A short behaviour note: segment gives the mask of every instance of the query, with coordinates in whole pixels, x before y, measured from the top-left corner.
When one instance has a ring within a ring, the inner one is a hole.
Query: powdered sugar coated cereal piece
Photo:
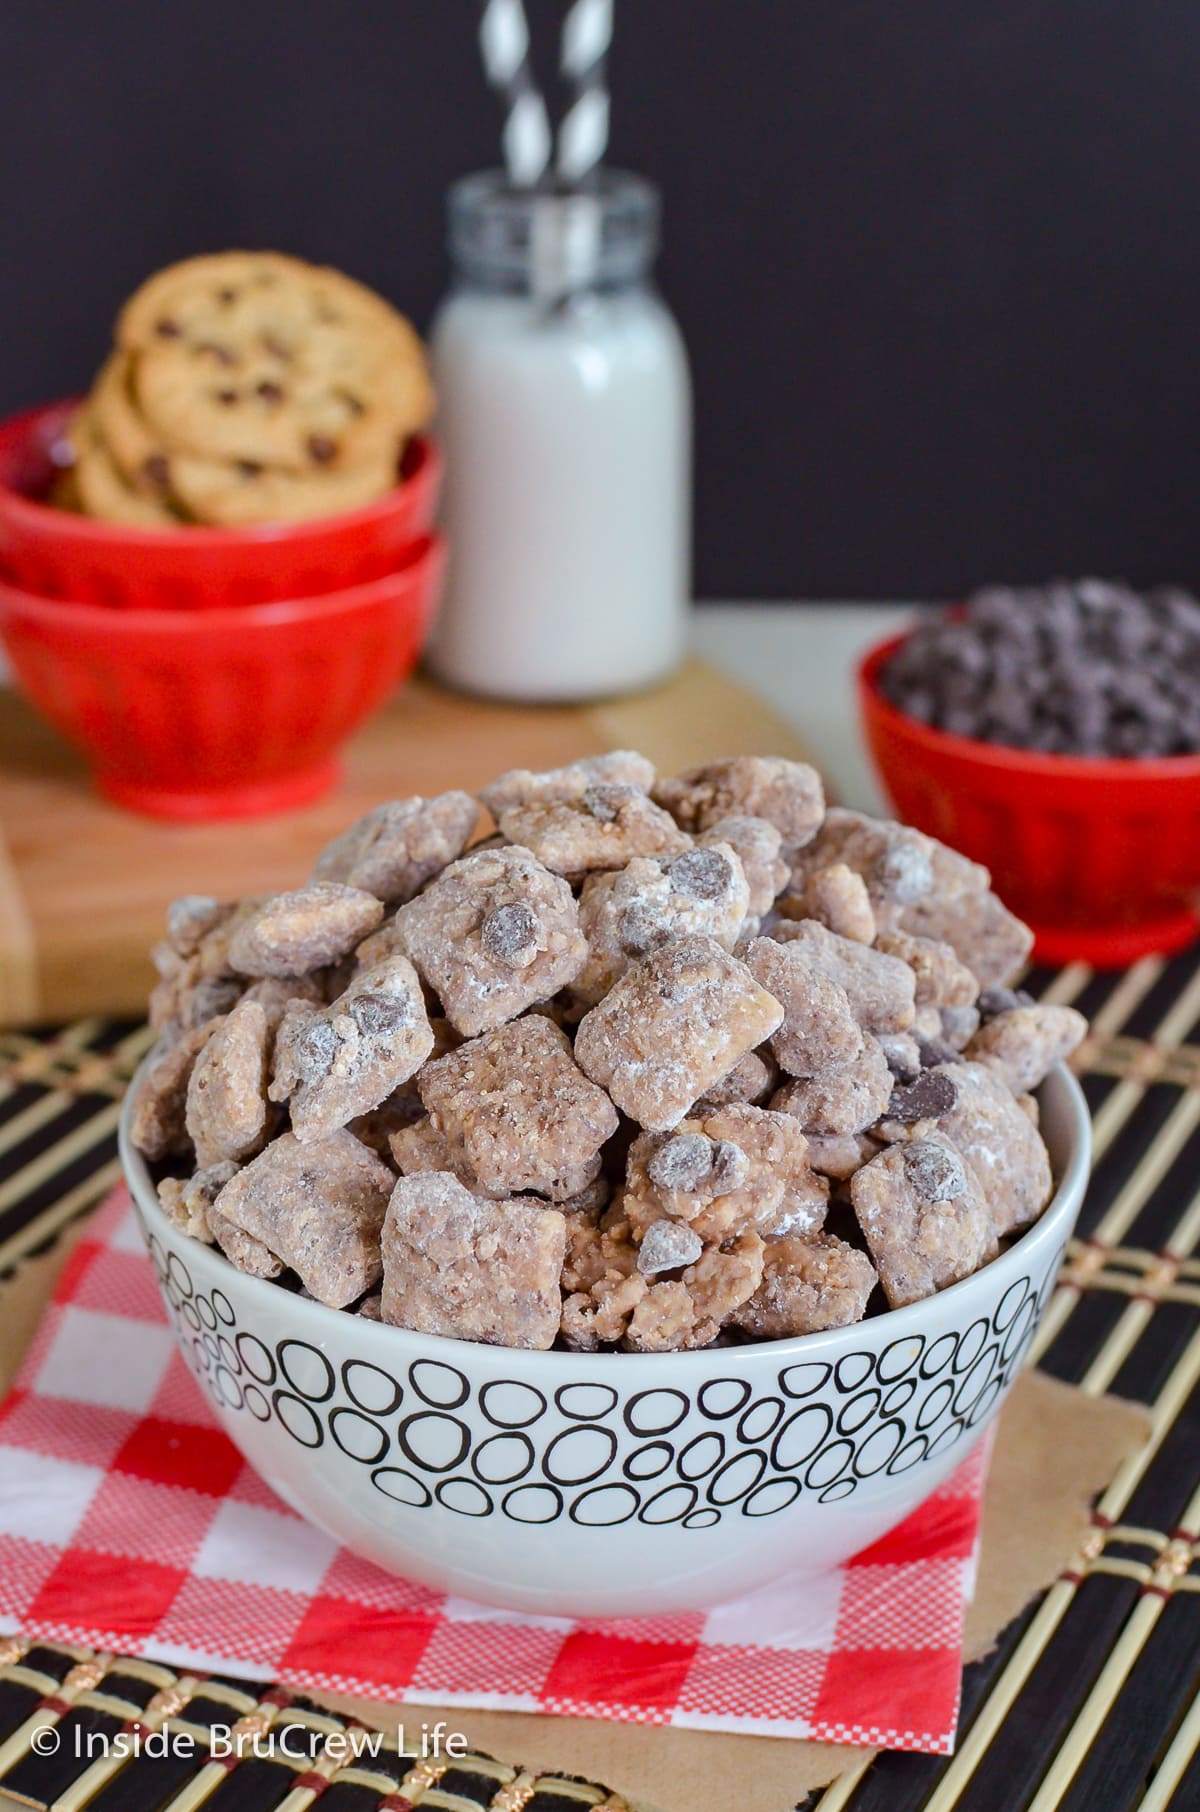
[[[897,930],[887,930],[879,934],[876,948],[906,963],[914,972],[916,1007],[936,1006],[939,1010],[972,1008],[979,990],[977,979],[948,943]]]
[[[257,1002],[263,1007],[271,1034],[275,1033],[287,1009],[295,1002],[314,1005],[323,1005],[326,997],[322,976],[320,972],[308,976],[285,978],[263,978],[251,984],[240,998]]]
[[[312,880],[339,882],[367,891],[388,904],[409,901],[430,878],[463,853],[470,841],[479,818],[478,803],[466,792],[450,791],[428,799],[417,796],[386,802],[372,809],[332,841],[319,854],[312,873]]]
[[[1055,1064],[1066,1059],[1079,1046],[1087,1032],[1087,1022],[1077,1010],[1066,1006],[1036,1004],[1019,1006],[992,1017],[967,1044],[965,1055],[970,1059],[986,1063],[998,1071],[1014,1094],[1022,1094],[1036,1088]]]
[[[862,1132],[855,1134],[819,1136],[809,1136],[807,1156],[811,1168],[820,1175],[839,1181],[847,1180],[882,1147],[877,1140]]]
[[[162,965],[161,978],[152,991],[149,1002],[149,1020],[152,1027],[167,1036],[173,1037],[208,1024],[229,1012],[241,997],[246,984],[243,979],[228,974],[212,975],[205,973],[200,955],[195,953],[183,959],[168,951],[168,961]]]
[[[741,1103],[761,1105],[779,1084],[779,1069],[768,1047],[759,1050],[748,1052],[723,1076],[692,1104],[688,1118],[700,1118],[725,1106]]]
[[[799,946],[811,962],[845,990],[854,1016],[863,1030],[876,1035],[904,1031],[914,1022],[915,977],[906,963],[895,957],[834,933],[813,919],[781,923],[774,930],[773,938],[786,946]]]
[[[995,1233],[1001,1238],[1036,1221],[1053,1192],[1048,1152],[1037,1129],[1015,1099],[1005,1081],[988,1064],[962,1061],[941,1067],[941,1072],[952,1078],[957,1091],[955,1105],[938,1120],[938,1134],[956,1147],[976,1176],[984,1194]]]
[[[271,1099],[289,1102],[293,1131],[301,1141],[316,1139],[379,1105],[415,1073],[433,1050],[434,1040],[416,970],[404,956],[393,956],[358,974],[348,989],[325,1010],[317,1010],[298,1003],[287,1012],[277,1033]]]
[[[632,1311],[622,1344],[630,1351],[645,1352],[692,1349],[710,1344],[737,1309],[750,1298],[762,1279],[764,1246],[760,1237],[748,1232],[725,1246],[710,1245],[683,1273],[680,1279],[653,1283]]]
[[[719,818],[696,837],[699,847],[726,845],[734,850],[741,862],[749,890],[747,913],[749,917],[760,917],[770,911],[777,896],[786,885],[789,877],[789,865],[781,856],[782,836],[777,826],[765,818],[742,813]]]
[[[811,879],[824,868],[843,864],[863,878],[878,927],[894,926],[904,908],[923,897],[933,885],[933,840],[912,828],[840,807],[830,807],[816,835],[801,852],[792,871],[791,892],[798,897],[794,907],[788,899],[781,903],[781,909],[793,916],[805,916],[804,902]]]
[[[863,1049],[863,1035],[845,990],[803,943],[785,944],[764,937],[751,942],[743,957],[753,976],[784,1006],[785,1021],[770,1041],[770,1048],[782,1069],[795,1076],[814,1076],[829,1070],[838,1070],[860,1059]]]
[[[191,1144],[186,1125],[187,1094],[192,1068],[218,1022],[213,1021],[176,1036],[158,1047],[139,1083],[131,1115],[130,1132],[132,1143],[146,1158],[155,1162],[190,1150]]]
[[[568,1038],[549,1019],[534,1015],[491,1030],[425,1067],[417,1083],[434,1130],[463,1152],[470,1173],[488,1193],[548,1192],[564,1174],[579,1188],[598,1173],[602,1145],[618,1128],[618,1114],[603,1089],[587,1078],[574,1059]]]
[[[987,1202],[976,1176],[939,1142],[933,1138],[888,1148],[855,1173],[850,1185],[852,1203],[891,1308],[922,1299],[970,1275],[997,1255],[997,1241]]]
[[[213,1210],[261,1242],[295,1272],[312,1296],[331,1307],[344,1308],[375,1286],[381,1278],[380,1233],[394,1174],[348,1131],[340,1129],[315,1142],[301,1143],[291,1132],[280,1135],[226,1184],[217,1197]]]
[[[655,769],[648,759],[635,751],[618,750],[592,757],[555,769],[536,772],[525,769],[510,770],[480,790],[478,796],[497,821],[503,812],[521,805],[555,803],[577,799],[590,787],[598,785],[630,786],[648,792],[654,783]]]
[[[449,866],[417,898],[401,908],[388,931],[390,946],[408,954],[424,981],[437,993],[449,1021],[468,1038],[512,1019],[536,1003],[546,1001],[574,979],[587,959],[587,944],[579,925],[576,902],[566,881],[548,871],[525,847],[505,846],[465,856]],[[530,917],[534,925],[532,957],[527,932]]]
[[[674,1134],[643,1133],[630,1148],[623,1208],[636,1238],[662,1216],[687,1223],[707,1242],[718,1242],[750,1230],[770,1239],[794,1232],[814,1232],[822,1225],[827,1208],[828,1185],[809,1165],[806,1139],[797,1122],[789,1116],[741,1104],[718,1110],[701,1121],[687,1120]]]
[[[811,876],[804,896],[802,916],[816,920],[837,934],[866,945],[875,942],[877,926],[867,886],[862,876],[842,862],[815,871]]]
[[[653,790],[653,796],[687,831],[702,832],[727,816],[751,816],[767,819],[780,831],[783,848],[795,849],[805,844],[820,825],[824,812],[824,794],[820,777],[810,765],[776,757],[745,756],[691,768],[676,778],[661,779]]]
[[[731,951],[747,912],[749,892],[739,858],[727,844],[687,850],[674,859],[636,858],[619,871],[589,874],[580,896],[580,923],[589,944],[589,960],[572,986],[573,997],[584,1005],[595,1005],[631,963],[673,939],[691,933],[707,934]]]
[[[730,1324],[757,1339],[782,1339],[850,1325],[861,1320],[878,1276],[867,1255],[832,1235],[818,1234],[810,1237],[792,1236],[766,1244],[762,1280],[752,1295],[730,1315]]]
[[[474,1173],[464,1143],[452,1140],[426,1115],[394,1131],[389,1141],[390,1153],[401,1174],[412,1175],[443,1170],[454,1175],[476,1195],[499,1198],[509,1193],[506,1188],[489,1187]],[[546,1196],[564,1211],[599,1209],[607,1199],[608,1187],[599,1177],[600,1157],[598,1152],[594,1157],[543,1181],[542,1187],[534,1193]]]
[[[771,1098],[771,1109],[796,1117],[807,1135],[821,1137],[852,1135],[867,1130],[885,1111],[892,1096],[893,1078],[881,1049],[875,1039],[860,1033],[862,1043],[854,1059],[839,1069],[827,1069],[815,1076],[791,1080]]]
[[[285,1265],[264,1243],[242,1229],[213,1206],[208,1210],[208,1222],[213,1239],[235,1268],[249,1275],[271,1281],[283,1274]]]
[[[988,870],[942,845],[933,842],[932,865],[933,885],[918,901],[904,907],[898,922],[901,930],[950,944],[963,964],[973,973],[981,990],[1007,984],[1020,972],[1032,948],[1033,934],[991,891]]]
[[[168,906],[166,917],[167,942],[172,951],[183,958],[194,954],[203,939],[232,915],[235,906],[204,895],[187,895],[175,899]]]
[[[238,927],[229,944],[228,955],[231,967],[239,973],[251,976],[299,976],[336,961],[349,952],[378,925],[383,913],[382,903],[370,893],[338,883],[316,881],[300,889],[276,895],[262,903]]]
[[[741,1056],[771,1036],[783,1019],[780,1004],[757,984],[750,971],[710,938],[697,935],[675,940],[628,969],[605,998],[584,1017],[576,1036],[575,1057],[583,1071],[607,1091],[618,1107],[645,1128],[669,1130],[682,1118],[693,1101],[733,1066]]]
[[[589,786],[579,796],[563,800],[516,805],[500,812],[500,832],[514,843],[529,848],[548,869],[557,874],[576,877],[592,871],[621,869],[636,856],[676,856],[690,847],[690,840],[644,791],[632,786],[602,783]]]
[[[561,1311],[559,1280],[566,1249],[566,1220],[556,1209],[519,1202],[488,1202],[474,1196],[452,1175],[434,1173],[401,1178],[395,1185],[383,1230],[384,1275],[381,1308],[383,1321],[419,1332],[507,1346],[547,1350],[558,1334]]]
[[[228,1160],[240,1162],[257,1150],[267,1135],[272,1117],[267,1097],[270,1031],[262,1004],[243,1000],[214,1030],[192,1068],[188,1085],[185,1116],[188,1135],[194,1146],[198,1165],[204,1167]]]

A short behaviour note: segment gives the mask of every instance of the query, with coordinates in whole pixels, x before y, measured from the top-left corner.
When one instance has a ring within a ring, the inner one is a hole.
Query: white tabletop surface
[[[859,657],[873,643],[903,627],[912,617],[913,605],[711,603],[696,607],[693,639],[697,652],[759,693],[800,731],[819,765],[828,776],[841,804],[877,813],[885,804],[859,731],[853,673]]]

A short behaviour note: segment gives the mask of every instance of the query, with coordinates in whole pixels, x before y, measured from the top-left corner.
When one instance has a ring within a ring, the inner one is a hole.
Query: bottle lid
[[[550,300],[587,287],[613,287],[638,280],[648,271],[658,249],[660,209],[658,190],[650,183],[628,172],[601,170],[585,189],[565,191],[514,188],[502,171],[480,172],[452,184],[448,200],[448,247],[457,271],[478,284]]]

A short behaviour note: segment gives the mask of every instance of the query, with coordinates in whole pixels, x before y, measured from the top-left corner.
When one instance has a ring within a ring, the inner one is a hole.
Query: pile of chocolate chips
[[[899,710],[952,734],[1046,753],[1144,758],[1200,752],[1200,604],[1191,594],[1170,587],[1140,594],[1122,584],[1089,579],[1032,589],[989,588],[973,595],[963,611],[920,627],[896,654],[880,675],[883,693]]]

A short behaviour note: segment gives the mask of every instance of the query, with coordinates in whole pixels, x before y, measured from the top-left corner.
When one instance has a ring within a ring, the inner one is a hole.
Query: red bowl
[[[99,611],[90,605],[43,599],[0,582],[0,634],[22,687],[36,707],[92,760],[99,789],[115,801],[161,818],[196,820],[250,816],[292,808],[324,794],[338,778],[337,752],[345,740],[413,668],[432,621],[443,567],[443,543],[429,535],[413,547],[402,569],[367,584],[313,598],[195,612],[164,610]]]
[[[441,459],[432,441],[418,437],[405,456],[402,481],[389,494],[360,510],[314,520],[231,529],[188,527],[158,531],[100,521],[48,505],[43,499],[62,461],[54,456],[76,403],[68,399],[17,415],[0,424],[0,565],[6,578],[28,593],[120,608],[197,609],[314,597],[378,579],[402,563],[410,546],[431,529],[441,478]]]
[[[999,895],[1036,930],[1036,956],[1053,965],[1079,959],[1098,967],[1124,967],[1145,954],[1177,952],[1200,934],[1200,754],[1141,761],[1039,754],[948,734],[897,710],[879,689],[881,670],[908,637],[901,635],[874,646],[858,669],[859,703],[867,740],[884,785],[900,817],[989,867]]]

